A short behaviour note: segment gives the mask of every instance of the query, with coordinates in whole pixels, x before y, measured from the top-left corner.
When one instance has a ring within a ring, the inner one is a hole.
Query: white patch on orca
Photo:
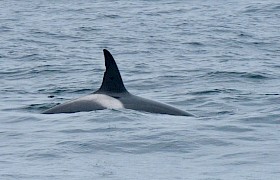
[[[107,95],[103,94],[90,94],[92,95],[85,96],[81,98],[79,98],[79,100],[92,101],[93,101],[102,106],[105,108],[110,109],[119,109],[124,108],[124,106],[122,102],[117,99]]]

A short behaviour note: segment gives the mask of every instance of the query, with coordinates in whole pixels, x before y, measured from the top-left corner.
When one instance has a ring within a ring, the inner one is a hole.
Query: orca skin
[[[116,63],[112,55],[108,50],[104,49],[103,51],[104,53],[106,70],[103,77],[103,81],[101,86],[98,90],[91,94],[68,102],[58,105],[43,112],[43,114],[71,113],[80,112],[99,110],[108,109],[118,109],[123,108],[154,113],[174,115],[181,116],[192,116],[192,114],[176,108],[166,104],[143,98],[134,95],[128,92],[125,87],[123,83],[122,78],[119,71]]]

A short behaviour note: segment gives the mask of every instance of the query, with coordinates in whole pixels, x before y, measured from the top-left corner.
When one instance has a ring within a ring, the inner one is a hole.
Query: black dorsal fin
[[[127,91],[124,85],[119,71],[116,63],[113,57],[109,51],[105,49],[103,50],[104,54],[106,70],[103,77],[103,81],[101,86],[99,90],[96,92],[103,92],[120,93],[127,92]]]

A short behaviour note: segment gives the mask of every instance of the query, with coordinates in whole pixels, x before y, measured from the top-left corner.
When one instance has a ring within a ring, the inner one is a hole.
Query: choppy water
[[[259,1],[240,0],[236,1],[209,0],[205,1],[88,1],[15,1],[1,0],[0,5],[0,99],[0,179],[280,179],[280,140],[280,110],[279,106],[280,98],[280,4],[277,0]],[[102,48],[109,48],[117,62],[127,89],[134,94],[168,103],[198,116],[196,117],[182,117],[144,113],[130,110],[107,110],[94,112],[52,115],[43,115],[39,113],[56,104],[93,92],[100,86],[104,69]]]

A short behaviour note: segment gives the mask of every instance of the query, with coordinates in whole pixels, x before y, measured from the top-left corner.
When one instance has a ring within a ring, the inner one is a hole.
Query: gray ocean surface
[[[164,0],[115,1],[111,0],[54,1],[30,0],[23,1],[0,0],[0,180],[25,179],[31,180],[46,179],[110,179],[114,180],[133,179],[207,179],[215,180],[224,179],[280,179],[280,4],[278,0],[256,1],[244,0],[200,0],[196,1]],[[69,114],[43,115],[41,112],[55,105],[93,92],[100,87],[105,68],[102,48],[107,48],[114,56],[128,90],[135,95],[167,103],[196,115],[196,117],[185,117],[147,113],[130,110],[106,110]]]

